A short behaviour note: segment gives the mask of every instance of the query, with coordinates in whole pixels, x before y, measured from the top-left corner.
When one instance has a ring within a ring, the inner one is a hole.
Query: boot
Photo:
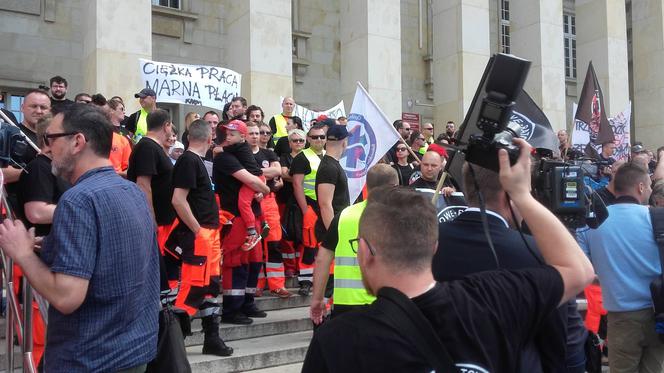
[[[232,348],[226,345],[219,335],[219,322],[216,315],[202,317],[202,325],[204,333],[204,340],[202,352],[204,354],[222,356],[231,356],[233,352]]]

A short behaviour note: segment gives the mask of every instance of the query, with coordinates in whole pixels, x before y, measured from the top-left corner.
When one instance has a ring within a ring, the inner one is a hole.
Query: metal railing
[[[16,335],[22,352],[22,362],[23,372],[36,373],[36,368],[33,359],[33,309],[32,305],[33,301],[33,291],[26,277],[22,277],[22,308],[14,291],[13,264],[13,260],[0,249],[0,257],[3,268],[2,273],[5,286],[7,303],[5,312],[6,318],[6,372],[13,372],[15,364],[14,360],[14,335]],[[0,189],[2,196],[1,202],[5,209],[6,214],[6,218],[13,219],[14,217],[6,198],[4,191]]]

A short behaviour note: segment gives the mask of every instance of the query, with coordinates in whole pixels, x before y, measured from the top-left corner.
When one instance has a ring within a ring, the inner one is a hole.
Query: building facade
[[[357,80],[365,86],[391,120],[401,118],[402,113],[417,113],[423,121],[434,121],[437,133],[444,130],[445,121],[462,122],[490,55],[498,52],[510,53],[533,61],[525,88],[544,111],[555,129],[572,128],[572,105],[580,93],[588,62],[592,60],[604,93],[606,110],[611,116],[622,111],[632,102],[633,138],[653,147],[664,144],[658,110],[664,100],[664,72],[659,61],[664,58],[664,7],[661,0],[431,0],[83,0],[0,0],[0,105],[17,112],[25,90],[47,84],[50,77],[58,74],[69,80],[69,99],[79,92],[124,96],[129,112],[139,107],[132,95],[142,87],[138,65],[139,57],[165,62],[212,65],[229,68],[242,74],[242,94],[252,103],[263,107],[267,117],[279,112],[279,97],[293,95],[298,103],[312,109],[328,109],[343,99],[349,113]],[[172,112],[176,123],[181,123],[187,111],[205,112],[208,108],[174,104],[159,104]]]

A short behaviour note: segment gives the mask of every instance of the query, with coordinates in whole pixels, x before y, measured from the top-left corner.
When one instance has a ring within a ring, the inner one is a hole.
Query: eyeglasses
[[[407,151],[407,148],[403,147],[400,147],[396,148],[396,151]]]
[[[45,144],[46,145],[50,147],[51,143],[50,139],[53,139],[61,137],[70,136],[78,134],[80,132],[64,132],[62,133],[44,134],[43,136],[43,140]]]
[[[311,136],[309,137],[313,140],[322,140],[326,139],[326,135],[318,135],[316,136]]]
[[[372,256],[376,256],[375,251],[372,246],[371,246],[367,240],[359,237],[358,237],[354,239],[350,239],[349,242],[351,248],[354,253],[357,254],[357,252],[359,245],[359,239],[363,239],[367,245]]]
[[[290,142],[297,143],[303,143],[306,141],[303,139],[290,139]]]
[[[260,133],[259,131],[260,135],[271,135],[272,133],[273,132],[265,131],[260,131]]]

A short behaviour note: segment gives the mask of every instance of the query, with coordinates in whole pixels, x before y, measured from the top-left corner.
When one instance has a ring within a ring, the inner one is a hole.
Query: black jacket
[[[451,281],[472,273],[496,269],[496,264],[483,230],[480,213],[471,211],[460,214],[454,221],[439,224],[439,245],[433,259],[432,271],[437,281]],[[535,372],[566,372],[565,358],[567,337],[567,306],[561,306],[558,313],[549,315],[534,334],[532,343],[524,347],[522,358],[522,371]],[[498,217],[487,214],[489,231],[501,268],[510,269],[518,269],[539,266],[544,263],[533,237],[524,234],[525,241],[529,243],[530,251],[526,246],[518,231],[508,228]]]

